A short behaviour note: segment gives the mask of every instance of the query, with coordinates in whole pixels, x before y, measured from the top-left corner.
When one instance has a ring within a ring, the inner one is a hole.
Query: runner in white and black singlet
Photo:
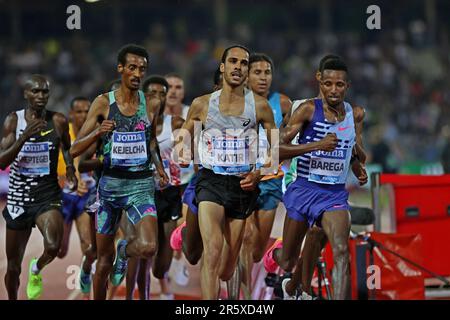
[[[3,135],[0,147],[0,168],[4,170],[7,166],[11,166],[7,204],[3,212],[6,223],[6,251],[8,262],[5,284],[9,299],[17,299],[22,259],[33,227],[37,225],[44,239],[44,251],[39,259],[34,258],[30,261],[28,275],[27,295],[29,299],[38,299],[42,292],[42,279],[40,271],[55,258],[60,248],[63,232],[63,217],[61,211],[61,193],[57,176],[58,153],[61,146],[67,167],[66,174],[68,182],[72,190],[77,189],[77,181],[72,159],[69,153],[70,145],[68,122],[63,114],[46,110],[46,106],[49,98],[50,90],[49,82],[43,75],[33,75],[26,81],[24,95],[28,103],[26,108],[9,114],[5,121],[3,128]]]

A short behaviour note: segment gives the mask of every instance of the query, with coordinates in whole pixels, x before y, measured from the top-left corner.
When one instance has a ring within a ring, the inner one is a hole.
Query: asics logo
[[[52,132],[54,130],[52,129],[51,129],[47,131],[42,131],[40,132],[40,136],[45,136]]]
[[[242,124],[244,127],[248,125],[250,123],[251,119],[246,119]]]

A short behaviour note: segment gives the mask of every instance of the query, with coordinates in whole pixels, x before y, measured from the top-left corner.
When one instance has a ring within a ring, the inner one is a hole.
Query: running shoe
[[[188,284],[189,280],[189,273],[187,268],[185,264],[182,259],[173,259],[172,263],[173,269],[173,274],[174,274],[173,278],[176,284],[180,286],[185,286]]]
[[[313,297],[307,293],[303,291],[301,295],[300,294],[297,300],[316,300],[314,299],[313,298]]]
[[[43,288],[42,282],[42,278],[41,274],[35,274],[32,272],[32,268],[35,263],[39,260],[35,258],[30,261],[29,268],[28,280],[27,289],[27,295],[29,300],[37,300],[41,296]]]
[[[186,228],[186,222],[183,222],[182,224],[175,229],[174,230],[171,235],[170,238],[170,245],[173,250],[177,251],[182,249],[182,231],[185,226]]]
[[[87,257],[83,256],[81,264],[80,272],[79,277],[80,288],[82,293],[85,294],[89,294],[91,290],[91,288],[92,278],[91,273],[85,273],[83,269],[83,265],[86,258]]]
[[[282,282],[282,284],[283,300],[297,300],[297,295],[295,294],[293,295],[289,295],[286,290],[286,287],[287,283],[292,279],[288,278],[285,278]]]
[[[275,273],[278,267],[279,267],[275,260],[274,261],[273,254],[274,250],[282,247],[282,239],[280,238],[275,241],[272,246],[268,249],[264,255],[263,260],[263,262],[265,269],[268,273]]]
[[[121,253],[122,248],[127,245],[127,241],[122,239],[117,242],[116,253],[115,261],[114,262],[112,271],[110,275],[110,279],[113,286],[117,286],[121,284],[121,283],[125,277],[127,268],[127,264],[128,260],[127,259],[122,257],[120,253]]]

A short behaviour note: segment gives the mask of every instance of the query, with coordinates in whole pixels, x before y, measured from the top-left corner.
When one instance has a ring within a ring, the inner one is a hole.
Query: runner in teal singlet
[[[144,48],[134,45],[126,45],[118,53],[118,70],[121,75],[121,85],[118,90],[100,95],[94,100],[87,119],[71,149],[71,155],[78,156],[97,140],[102,138],[103,150],[103,172],[99,182],[100,207],[96,216],[98,261],[94,281],[94,299],[106,299],[107,278],[110,274],[113,285],[120,283],[125,275],[128,257],[135,256],[146,258],[153,257],[157,249],[157,220],[154,199],[154,186],[152,161],[161,177],[160,184],[164,186],[168,182],[157,147],[156,132],[156,117],[159,111],[160,101],[156,98],[145,96],[139,87],[147,69],[148,53]],[[131,241],[122,240],[118,241],[115,255],[114,244],[114,234],[118,227],[122,212],[126,212],[128,219],[134,227],[134,236],[126,235]],[[99,127],[96,126],[98,116],[105,119]]]

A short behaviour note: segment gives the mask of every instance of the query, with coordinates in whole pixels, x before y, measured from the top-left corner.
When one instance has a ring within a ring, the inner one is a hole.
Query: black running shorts
[[[241,178],[236,176],[215,174],[212,170],[203,168],[199,171],[195,191],[196,195],[195,200],[197,204],[203,201],[208,201],[216,203],[224,207],[226,216],[235,219],[246,219],[253,211],[260,191],[258,187],[253,191],[243,191],[240,185]]]
[[[155,190],[155,202],[157,213],[158,221],[165,223],[171,221],[175,221],[182,217],[182,194],[183,190],[181,186],[173,186],[160,190]]]
[[[13,230],[26,230],[35,227],[36,223],[36,219],[42,214],[47,212],[51,210],[58,210],[62,214],[62,202],[60,197],[38,204],[34,204],[31,206],[24,207],[24,213],[14,219],[10,216],[8,209],[6,205],[3,211],[3,216],[5,219],[7,228]]]

